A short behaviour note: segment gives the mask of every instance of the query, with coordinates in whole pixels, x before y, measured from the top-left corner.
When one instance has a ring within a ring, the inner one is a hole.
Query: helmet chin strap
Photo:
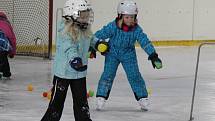
[[[74,24],[78,26],[81,30],[86,30],[88,28],[89,24],[87,23],[82,23],[76,20],[71,16],[63,16],[63,19],[64,17],[66,21],[72,20]]]
[[[74,20],[74,24],[78,26],[81,30],[86,30],[88,28],[89,24],[87,23],[82,23],[78,21]]]

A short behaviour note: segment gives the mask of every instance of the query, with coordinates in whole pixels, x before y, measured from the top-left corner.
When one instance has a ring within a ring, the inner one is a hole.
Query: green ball
[[[89,90],[89,96],[92,97],[94,96],[94,91],[93,90]]]
[[[157,69],[161,69],[162,67],[162,63],[158,62],[155,62],[155,65]]]
[[[87,54],[87,58],[91,58],[90,57],[91,52],[88,52]]]

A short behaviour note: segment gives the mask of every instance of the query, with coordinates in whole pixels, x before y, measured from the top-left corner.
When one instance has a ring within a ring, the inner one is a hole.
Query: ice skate
[[[148,111],[149,107],[149,99],[147,98],[141,98],[138,102],[141,107],[141,110],[146,111]]]
[[[12,78],[10,77],[2,77],[2,80],[12,80]]]
[[[2,72],[1,74],[0,72],[0,80],[11,80],[11,76],[7,77],[3,76]]]
[[[101,97],[97,97],[96,100],[96,110],[100,111],[100,110],[104,109],[105,102],[106,102],[105,98]]]

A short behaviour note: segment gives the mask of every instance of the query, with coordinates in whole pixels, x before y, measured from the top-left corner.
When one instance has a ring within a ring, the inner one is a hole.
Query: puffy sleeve
[[[56,43],[56,47],[57,51],[60,51],[61,53],[65,53],[68,59],[69,60],[74,59],[72,58],[78,57],[78,46],[77,42],[70,40],[73,38],[69,37],[71,36],[63,32],[64,30],[64,23],[62,22],[61,21],[58,25],[57,38]]]
[[[95,34],[95,38],[101,39],[104,40],[111,37],[112,36],[113,36],[115,28],[114,27],[114,22],[112,22],[108,24],[101,29],[96,32]]]
[[[137,41],[140,45],[142,49],[144,49],[145,52],[149,55],[150,55],[155,52],[155,49],[151,42],[148,38],[147,36],[140,27],[138,27],[136,33],[136,37]]]

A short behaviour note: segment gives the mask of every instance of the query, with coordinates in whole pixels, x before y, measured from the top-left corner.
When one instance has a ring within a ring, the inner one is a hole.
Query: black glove
[[[79,57],[75,57],[74,59],[69,61],[71,67],[77,71],[82,72],[86,70],[87,70],[87,65],[83,65],[82,63],[82,59]]]
[[[154,54],[153,52],[150,56],[149,54],[148,60],[151,60],[153,68],[159,69],[162,68],[162,61],[158,58],[158,54],[154,52]]]
[[[96,58],[96,50],[92,47],[90,47],[88,51],[89,53],[89,58],[94,59],[92,58]]]
[[[101,54],[102,55],[106,55],[109,51],[109,46],[108,42],[104,41],[98,41],[95,46],[96,50],[98,50]]]

